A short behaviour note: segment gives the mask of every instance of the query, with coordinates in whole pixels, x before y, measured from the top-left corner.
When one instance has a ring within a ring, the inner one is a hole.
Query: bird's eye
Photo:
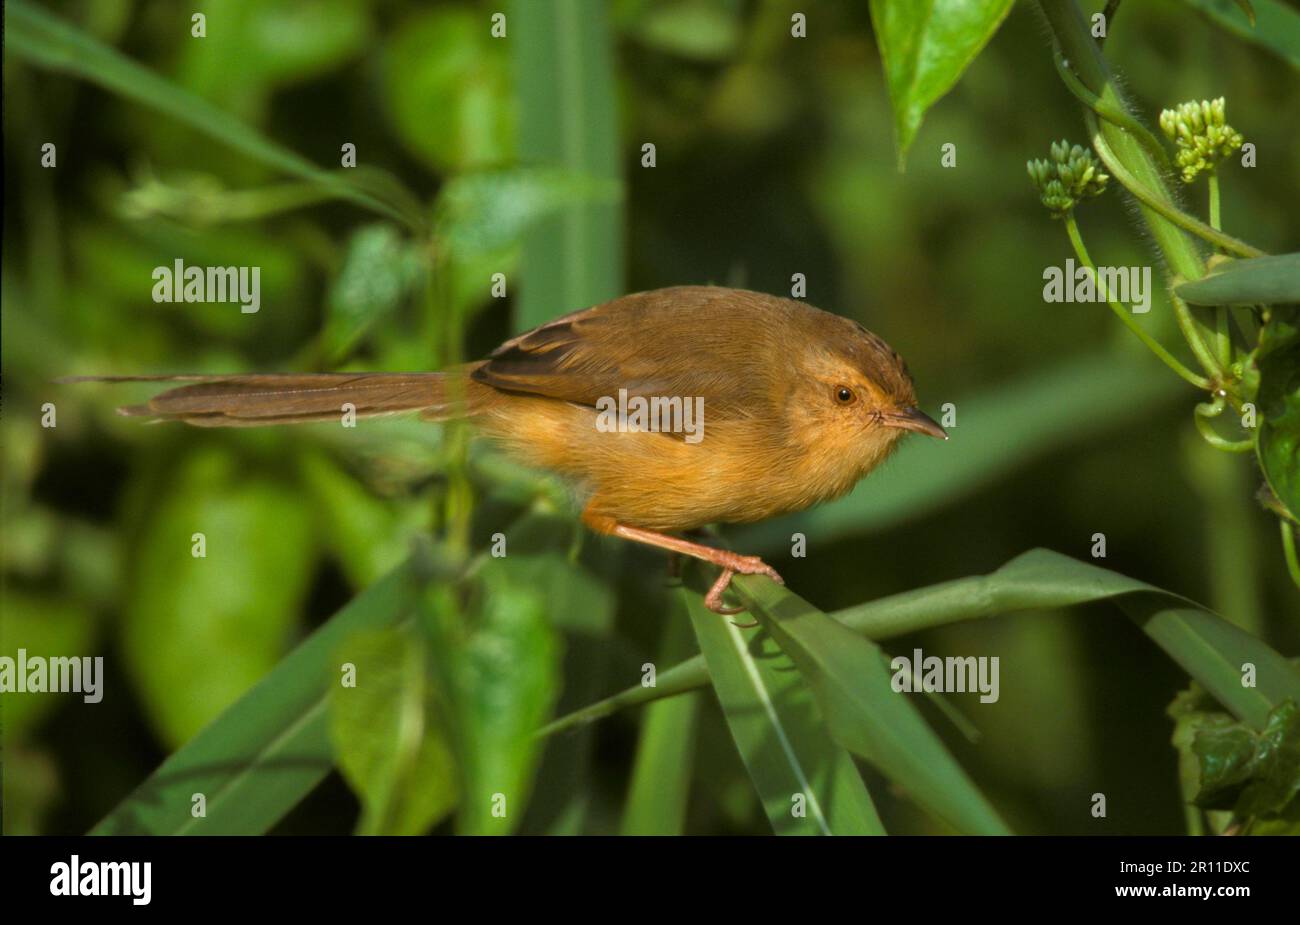
[[[843,405],[847,405],[854,401],[855,396],[853,391],[849,388],[845,386],[838,386],[835,391],[835,395],[837,402]]]

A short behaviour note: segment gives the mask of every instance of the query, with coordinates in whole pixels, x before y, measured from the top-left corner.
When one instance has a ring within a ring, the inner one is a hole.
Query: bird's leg
[[[726,608],[722,602],[722,595],[735,574],[763,574],[780,584],[785,584],[777,572],[756,556],[745,556],[728,550],[720,549],[659,532],[622,524],[610,517],[586,510],[583,514],[583,521],[597,531],[695,558],[719,566],[723,571],[706,596],[704,603],[710,610],[722,614],[741,613],[745,608]]]

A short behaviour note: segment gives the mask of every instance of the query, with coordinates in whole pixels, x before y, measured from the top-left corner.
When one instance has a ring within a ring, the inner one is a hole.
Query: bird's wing
[[[598,306],[566,315],[507,341],[472,373],[474,379],[504,391],[537,395],[594,407],[601,397],[617,399],[620,388],[629,396],[703,397],[709,414],[715,418],[755,413],[754,383],[761,382],[752,343],[737,342],[732,332],[754,327],[733,315],[749,313],[754,307],[733,290],[707,287],[683,287],[626,296]]]

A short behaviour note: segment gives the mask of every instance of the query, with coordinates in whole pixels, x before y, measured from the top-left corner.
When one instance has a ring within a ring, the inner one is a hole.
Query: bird
[[[764,575],[783,585],[781,576],[760,558],[704,544],[686,536],[714,523],[748,523],[794,512],[843,495],[880,464],[909,432],[947,439],[946,430],[919,408],[912,376],[898,352],[859,323],[794,299],[720,286],[676,286],[627,295],[564,315],[507,340],[484,359],[436,372],[384,372],[68,377],[72,380],[182,382],[142,404],[118,408],[119,413],[210,427],[245,427],[340,419],[349,409],[358,416],[417,412],[428,421],[466,420],[523,464],[558,474],[575,486],[584,502],[581,521],[594,531],[702,560],[721,569],[703,602],[720,615],[743,612],[722,598],[735,574]]]

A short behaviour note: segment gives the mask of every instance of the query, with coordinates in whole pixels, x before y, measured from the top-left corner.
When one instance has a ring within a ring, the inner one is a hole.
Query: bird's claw
[[[729,607],[724,604],[722,597],[735,574],[759,574],[767,576],[779,584],[784,585],[784,581],[776,571],[756,556],[745,556],[733,553],[726,553],[722,567],[722,571],[704,599],[705,606],[713,612],[728,616],[744,612],[748,608],[742,607]],[[734,624],[741,628],[751,628],[759,624],[755,622],[748,624]]]

